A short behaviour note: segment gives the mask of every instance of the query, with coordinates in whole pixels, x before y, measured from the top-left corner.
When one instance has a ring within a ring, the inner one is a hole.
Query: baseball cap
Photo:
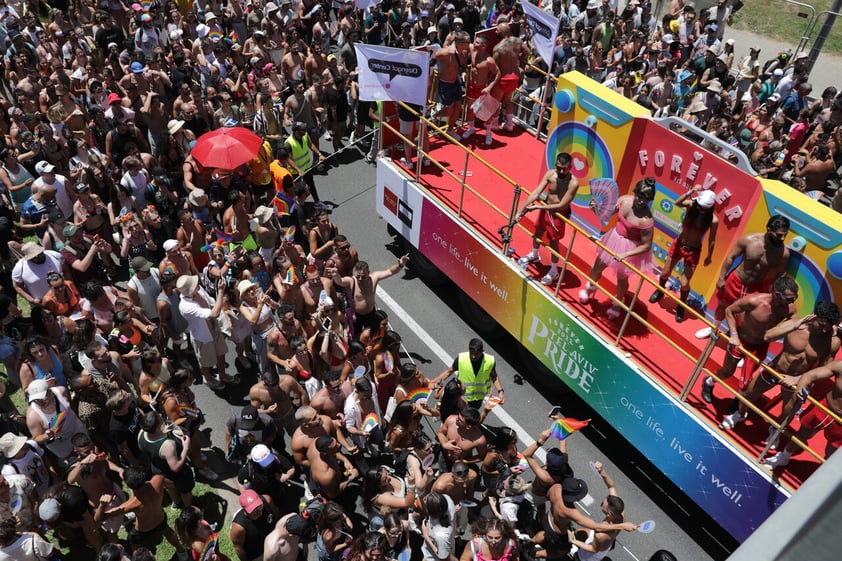
[[[40,519],[46,522],[52,522],[58,519],[61,513],[61,504],[54,498],[48,498],[40,503],[38,510]]]
[[[549,450],[546,456],[546,468],[548,472],[557,474],[563,472],[568,465],[567,455],[556,448]]]
[[[135,271],[139,271],[148,272],[153,266],[151,262],[142,256],[137,256],[131,259],[130,264],[131,268]]]
[[[289,518],[285,525],[287,531],[291,534],[298,536],[305,541],[310,541],[311,539],[315,539],[315,532],[311,520],[299,514]]]
[[[582,480],[574,477],[570,477],[562,480],[562,498],[565,503],[573,503],[582,499],[588,494],[588,489],[587,484]]]
[[[778,77],[778,78],[782,77],[784,73],[782,69],[778,68],[777,68],[772,72],[773,77]]]
[[[714,206],[716,197],[715,193],[711,190],[702,190],[695,199],[699,206],[703,208],[711,208]]]
[[[144,65],[141,63],[137,61],[136,61],[131,64],[130,68],[133,73],[142,73],[144,69]]]
[[[168,252],[169,251],[176,248],[179,244],[177,240],[173,239],[167,239],[163,244],[163,249]]]
[[[152,17],[148,14],[143,14],[141,17],[141,22],[150,22],[152,21]]]
[[[120,95],[116,93],[110,93],[106,99],[107,104],[110,105],[113,103],[122,101],[122,99]]]
[[[65,237],[71,237],[75,235],[79,230],[79,226],[72,224],[68,224],[63,228],[62,233]]]
[[[261,444],[257,444],[251,449],[250,455],[250,459],[262,467],[267,467],[273,463],[275,459],[274,456],[267,446]]]
[[[240,495],[239,500],[240,505],[246,513],[250,514],[263,505],[263,499],[253,490],[249,489],[246,490]]]
[[[259,418],[257,410],[253,405],[246,405],[241,409],[240,426],[243,430],[250,431],[255,429],[258,424]]]
[[[30,383],[27,389],[28,402],[31,403],[34,401],[44,399],[47,395],[49,391],[49,387],[47,381],[43,379],[37,379]]]
[[[50,173],[55,170],[55,166],[50,163],[46,161],[42,161],[37,163],[35,167],[36,172],[41,173]]]

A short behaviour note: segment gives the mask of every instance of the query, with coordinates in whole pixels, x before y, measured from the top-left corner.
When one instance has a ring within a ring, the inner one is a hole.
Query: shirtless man
[[[295,408],[290,395],[296,396],[301,405],[309,405],[309,398],[307,392],[293,377],[285,373],[280,375],[272,369],[262,374],[262,379],[250,388],[249,395],[251,403],[259,412],[271,416],[279,431],[284,430],[292,437],[296,429],[295,416]]]
[[[233,188],[228,193],[228,201],[231,205],[224,211],[222,220],[225,233],[233,236],[233,243],[240,243],[251,235],[249,224],[249,216],[247,208],[248,200],[247,196]]]
[[[313,78],[315,77],[319,77],[327,67],[327,60],[326,55],[322,53],[321,47],[318,43],[314,42],[311,46],[310,53],[305,60],[304,65],[304,71],[308,85],[314,83]]]
[[[286,81],[288,88],[295,82],[304,80],[304,67],[305,58],[301,53],[301,45],[300,41],[291,41],[289,45],[289,50],[283,57],[281,61],[281,73]]]
[[[722,366],[716,373],[716,380],[725,380],[734,374],[740,361],[745,355],[739,347],[743,347],[761,361],[765,359],[769,345],[774,339],[769,336],[775,334],[772,328],[794,316],[799,287],[791,277],[782,276],[775,279],[770,293],[757,293],[744,296],[726,308],[725,317],[731,334]],[[704,401],[713,404],[713,395],[714,377],[708,376],[702,380],[701,394]],[[740,385],[740,391],[744,390],[747,381],[744,375]],[[733,424],[728,426],[729,415],[723,423],[722,428],[733,428]],[[743,368],[744,374],[748,368],[747,364]],[[738,313],[740,317],[739,327],[737,317]]]
[[[577,510],[575,503],[588,495],[588,489],[586,483],[580,479],[573,477],[568,477],[558,484],[552,486],[548,494],[551,507],[547,517],[542,519],[543,530],[539,532],[534,536],[532,541],[543,546],[549,559],[557,559],[566,555],[571,547],[567,531],[571,522],[581,527],[601,532],[608,532],[618,530],[635,531],[636,525],[629,522],[613,523],[605,521],[597,522]]]
[[[839,322],[840,316],[839,307],[834,303],[827,301],[818,301],[815,307],[814,313],[801,318],[794,317],[768,330],[766,336],[771,341],[783,338],[783,348],[780,354],[776,356],[770,366],[785,376],[782,381],[764,368],[759,368],[747,387],[745,397],[747,401],[754,403],[771,388],[780,383],[784,404],[778,420],[782,423],[802,400],[791,389],[797,385],[800,376],[809,370],[825,365],[832,361],[840,347],[840,340],[834,335],[834,325]],[[746,419],[748,407],[740,402],[738,412],[731,415],[722,423],[723,428],[729,429]],[[770,427],[767,443],[777,434],[776,427]],[[822,388],[815,387],[814,398],[821,399]],[[771,445],[772,449],[776,448],[777,439]]]
[[[353,275],[353,269],[359,260],[359,256],[357,250],[352,247],[346,236],[339,234],[333,238],[333,248],[334,252],[330,259],[334,262],[339,274],[344,277]]]
[[[444,109],[435,116],[446,116],[448,133],[457,139],[456,123],[461,113],[463,92],[462,87],[462,74],[468,66],[470,58],[470,36],[465,32],[457,32],[453,44],[440,49],[433,54],[432,59],[438,63],[438,80],[437,85],[439,98]]]
[[[300,321],[295,317],[295,307],[288,305],[280,305],[278,313],[280,321],[269,334],[266,339],[267,347],[267,356],[269,360],[277,365],[284,370],[288,370],[293,367],[291,360],[294,355],[294,351],[289,344],[290,340],[298,336],[306,338],[306,333],[303,328]]]
[[[94,514],[94,520],[99,523],[104,519],[124,515],[130,512],[136,512],[135,526],[129,532],[129,539],[133,547],[146,546],[154,552],[163,535],[172,546],[181,553],[184,549],[174,531],[169,527],[166,514],[162,505],[165,477],[159,474],[153,475],[147,482],[146,473],[143,468],[135,467],[126,467],[123,479],[125,483],[132,491],[131,497],[121,504],[111,509],[106,508],[112,499],[112,495],[103,495]]]
[[[341,445],[353,455],[357,448],[347,441],[339,427],[341,426],[338,421],[325,415],[321,415],[312,406],[303,406],[296,411],[295,417],[299,425],[292,437],[290,444],[290,450],[296,464],[306,468],[310,467],[307,457],[307,453],[310,447],[319,437],[326,436],[336,438]]]
[[[306,528],[311,527],[311,523],[297,512],[292,512],[279,519],[273,531],[268,534],[264,540],[264,547],[263,561],[295,561],[308,558],[307,545],[306,541],[302,543],[301,538],[306,536]],[[303,548],[303,553],[299,550],[301,544]]]
[[[804,399],[810,388],[814,383],[835,378],[832,386],[819,402],[837,416],[842,416],[842,360],[838,360],[809,371],[801,376],[794,388],[794,393]],[[825,454],[826,459],[842,445],[842,426],[838,423],[828,414],[813,404],[806,413],[802,413],[800,420],[801,426],[795,436],[805,443],[821,430],[824,430],[827,443]],[[764,460],[764,464],[771,469],[787,465],[791,456],[800,452],[800,448],[794,441],[790,441],[782,451]]]
[[[514,104],[512,100],[515,91],[521,83],[523,71],[522,59],[525,60],[531,54],[528,48],[520,38],[512,35],[511,26],[504,16],[499,18],[496,27],[496,34],[501,40],[495,46],[493,50],[493,56],[499,68],[501,76],[492,95],[504,104],[506,112],[506,119],[504,127],[508,132],[513,130],[513,118]]]
[[[458,413],[449,416],[441,426],[437,434],[438,440],[442,447],[447,465],[459,461],[469,464],[478,465],[484,458],[487,451],[486,439],[480,427],[480,414],[477,409],[469,407]]]
[[[540,260],[539,255],[540,240],[546,232],[548,244],[553,251],[551,255],[551,268],[542,279],[542,284],[549,285],[559,276],[558,265],[559,242],[564,236],[566,224],[557,214],[570,218],[571,212],[570,205],[577,193],[579,185],[578,179],[571,174],[572,159],[569,153],[563,152],[557,155],[554,169],[547,171],[536,188],[530,195],[515,217],[515,221],[520,221],[528,211],[539,210],[539,216],[535,226],[532,251],[518,260],[518,264],[525,269],[528,264]],[[543,203],[535,204],[541,198]]]
[[[345,511],[351,512],[356,498],[356,493],[348,493],[348,497],[343,495],[344,491],[360,476],[359,472],[349,459],[340,450],[341,446],[337,440],[329,436],[321,436],[314,441],[307,452],[307,458],[310,468],[309,486],[314,495],[321,494],[324,498],[335,501],[350,509]]]
[[[686,304],[690,291],[689,283],[699,262],[702,246],[706,233],[708,234],[707,244],[708,248],[704,263],[705,267],[711,264],[719,221],[714,213],[715,193],[710,190],[702,190],[701,185],[695,185],[692,189],[679,197],[675,202],[676,206],[686,209],[679,236],[673,241],[667,258],[659,278],[659,287],[649,298],[650,303],[657,303],[664,295],[663,289],[673,270],[681,260],[685,263],[680,279],[680,301]],[[681,323],[685,319],[685,308],[677,305],[675,313],[676,322]],[[695,199],[690,197],[695,194]]]
[[[447,495],[453,500],[454,504],[458,505],[463,501],[474,501],[474,490],[478,475],[475,471],[469,468],[467,464],[461,461],[454,462],[450,472],[443,473],[434,481],[431,491]],[[460,532],[466,529],[468,521],[468,508],[459,508],[456,514],[456,525]]]
[[[715,320],[719,323],[725,316],[725,309],[739,298],[748,294],[764,291],[767,283],[784,273],[789,257],[789,251],[784,244],[790,225],[789,219],[780,215],[774,215],[768,220],[766,233],[746,234],[738,240],[730,254],[723,263],[717,283],[718,304],[715,313]],[[703,339],[711,336],[712,328],[706,327],[696,332],[696,338]],[[737,258],[742,258],[739,264],[731,271],[731,266]]]
[[[340,378],[340,372],[336,370],[330,370],[324,374],[323,379],[324,386],[315,393],[311,401],[310,406],[321,415],[344,422],[344,418],[343,414],[345,401],[353,389],[351,383],[347,381],[343,382]]]
[[[355,314],[354,329],[353,333],[357,334],[361,333],[367,328],[377,329],[377,320],[374,314],[375,310],[375,292],[379,282],[392,276],[405,267],[409,260],[409,255],[404,255],[398,259],[397,263],[388,269],[370,273],[368,263],[364,261],[358,261],[353,269],[353,275],[348,277],[340,277],[336,267],[325,270],[326,275],[332,278],[335,285],[346,289],[350,292],[354,307]]]
[[[492,92],[500,79],[501,73],[494,58],[489,54],[487,35],[476,35],[471,46],[471,59],[473,63],[469,68],[468,77],[468,85],[465,97],[465,101],[468,107],[468,117],[469,127],[462,135],[462,139],[468,139],[476,132],[475,121],[472,108],[473,102],[482,96]],[[491,145],[493,141],[492,136],[492,129],[496,115],[484,122],[486,133],[485,145]]]
[[[578,548],[573,557],[575,561],[589,561],[601,559],[613,546],[620,529],[598,531],[594,530],[586,531],[581,531],[574,532],[568,529],[568,536],[570,543]],[[602,478],[608,490],[608,495],[600,504],[601,511],[605,515],[604,522],[611,523],[621,523],[624,519],[624,501],[618,496],[614,481],[605,470],[601,462],[593,462],[593,468]]]
[[[561,440],[558,447],[548,451],[546,457],[546,465],[542,466],[534,457],[537,450],[543,446],[551,436],[552,429],[547,429],[541,433],[537,440],[523,451],[523,455],[534,475],[530,491],[528,491],[526,497],[536,508],[536,520],[542,520],[545,514],[545,505],[547,501],[547,494],[552,486],[561,482],[563,478],[572,476],[572,471],[567,460],[567,440]]]
[[[73,436],[72,440],[74,451],[67,474],[67,483],[73,485],[79,485],[85,493],[92,508],[98,507],[100,496],[109,495],[112,499],[105,508],[115,507],[125,501],[126,497],[121,487],[112,481],[107,474],[109,469],[119,474],[124,469],[109,460],[104,453],[100,453],[93,443],[88,435],[81,433]],[[103,527],[109,535],[108,541],[116,542],[117,533],[122,525],[123,520],[122,516],[117,516],[103,522]]]

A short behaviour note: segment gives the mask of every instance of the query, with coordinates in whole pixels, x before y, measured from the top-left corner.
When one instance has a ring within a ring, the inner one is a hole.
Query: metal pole
[[[551,78],[552,74],[548,73],[544,87],[544,90],[541,103],[538,120],[536,128],[536,138],[540,138],[543,127],[543,121],[544,115],[546,111],[546,98],[550,88]]]
[[[811,71],[822,49],[825,42],[831,31],[837,16],[842,8],[842,0],[834,0],[833,4],[827,13],[827,17],[820,29],[810,51],[808,61],[808,72]]]
[[[469,174],[468,167],[469,160],[470,156],[470,151],[465,149],[465,162],[462,173],[462,178],[461,183],[459,203],[457,211],[457,215],[460,219],[462,215],[462,208],[463,204],[466,181]]]
[[[423,157],[422,152],[424,143],[423,141],[427,128],[426,122],[422,114],[422,117],[419,122],[419,126],[418,137],[416,141],[416,156],[415,177],[416,181],[420,181],[420,177],[422,168]]]
[[[499,230],[503,244],[503,254],[508,256],[511,243],[512,232],[516,222],[515,219],[519,202],[519,198],[521,194],[522,190],[518,183],[514,187],[512,203],[508,219],[507,225],[503,227]]]
[[[716,329],[713,329],[711,336],[698,361],[686,384],[682,389],[679,399],[682,401],[686,401],[701,372],[715,347],[719,336]]]
[[[640,290],[641,290],[644,283],[643,277],[640,277],[638,286],[635,291],[626,312],[624,319],[614,343],[615,347],[618,347],[632,314],[634,306],[638,298]],[[625,304],[621,299],[621,306]]]
[[[574,228],[571,237],[564,259],[563,265],[562,265],[559,276],[558,283],[556,284],[555,295],[558,296],[562,280],[564,279],[565,274],[568,267],[569,261],[575,241],[578,230]]]

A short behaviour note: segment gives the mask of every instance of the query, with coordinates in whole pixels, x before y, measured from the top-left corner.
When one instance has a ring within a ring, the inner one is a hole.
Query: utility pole
[[[832,7],[827,13],[827,18],[823,23],[809,52],[808,67],[808,71],[811,71],[822,49],[825,42],[831,31],[837,17],[840,13],[840,9],[842,9],[842,0],[834,0]]]

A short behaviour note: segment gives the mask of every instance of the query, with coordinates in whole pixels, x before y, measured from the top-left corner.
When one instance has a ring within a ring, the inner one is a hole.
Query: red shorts
[[[552,241],[557,241],[562,239],[565,233],[566,223],[560,217],[556,216],[556,212],[541,210],[536,224],[536,231],[543,232],[543,236]],[[567,218],[572,214],[569,207],[564,211],[559,213]]]
[[[465,95],[466,99],[475,100],[482,96],[483,90],[486,86],[485,86],[472,83],[468,85],[467,90]]]
[[[701,253],[701,248],[690,248],[682,244],[675,240],[672,244],[670,252],[670,256],[676,264],[680,261],[684,261],[685,268],[695,269],[698,265]]]
[[[755,356],[761,361],[765,360],[768,353],[769,343],[764,343],[753,345],[742,342],[742,347]],[[740,390],[744,390],[747,386],[755,369],[755,365],[754,361],[750,360],[744,363],[739,376],[740,382]],[[744,359],[746,355],[741,351],[739,347],[734,347],[729,343],[726,348],[726,352],[736,360]]]
[[[834,418],[818,407],[812,406],[806,413],[801,415],[801,426],[817,432],[823,429],[829,446],[835,448],[839,448],[842,443],[842,425],[836,423]],[[827,408],[827,402],[826,397],[820,402]]]
[[[763,292],[765,288],[765,283],[760,283],[749,285],[745,285],[739,277],[732,271],[726,278],[726,282],[724,288],[717,291],[717,296],[721,305],[729,305],[745,295],[756,293]]]
[[[498,82],[498,86],[504,94],[508,94],[514,92],[520,84],[520,78],[515,73],[512,73],[501,76]]]

